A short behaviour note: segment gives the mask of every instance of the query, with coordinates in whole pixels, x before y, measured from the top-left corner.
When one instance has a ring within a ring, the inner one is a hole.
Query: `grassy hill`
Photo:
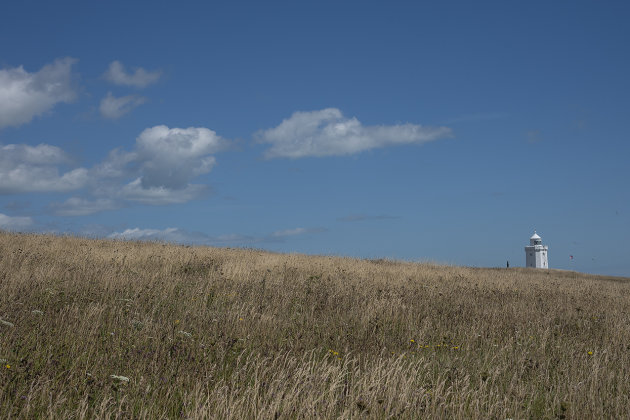
[[[630,418],[630,279],[587,275],[565,271],[522,269],[480,269],[375,260],[276,254],[254,250],[226,249],[4,233],[0,232],[0,416],[15,418],[403,418]]]

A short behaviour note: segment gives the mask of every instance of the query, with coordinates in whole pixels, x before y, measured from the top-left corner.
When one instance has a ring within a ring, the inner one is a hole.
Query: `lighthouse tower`
[[[525,247],[526,259],[526,267],[539,268],[548,269],[548,246],[542,245],[542,241],[540,236],[535,231],[533,236],[531,236],[530,241],[530,245]]]

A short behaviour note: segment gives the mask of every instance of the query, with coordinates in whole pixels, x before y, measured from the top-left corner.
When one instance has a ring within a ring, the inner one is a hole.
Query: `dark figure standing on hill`
[[[508,260],[506,264],[507,268],[509,268],[509,262]]]

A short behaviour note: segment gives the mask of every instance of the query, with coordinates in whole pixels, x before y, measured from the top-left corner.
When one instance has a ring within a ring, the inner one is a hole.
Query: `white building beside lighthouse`
[[[526,267],[539,268],[548,269],[548,246],[542,245],[542,241],[540,236],[535,231],[533,236],[531,236],[530,241],[530,245],[525,247],[526,259]]]

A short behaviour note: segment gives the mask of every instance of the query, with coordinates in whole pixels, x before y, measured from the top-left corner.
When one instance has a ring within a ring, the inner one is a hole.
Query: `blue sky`
[[[21,2],[4,3],[0,11],[0,229],[23,231],[69,233],[98,237],[148,239],[315,254],[402,259],[484,267],[525,265],[524,247],[535,228],[548,246],[550,267],[630,277],[630,175],[628,134],[630,75],[630,7],[627,2],[296,2]]]

